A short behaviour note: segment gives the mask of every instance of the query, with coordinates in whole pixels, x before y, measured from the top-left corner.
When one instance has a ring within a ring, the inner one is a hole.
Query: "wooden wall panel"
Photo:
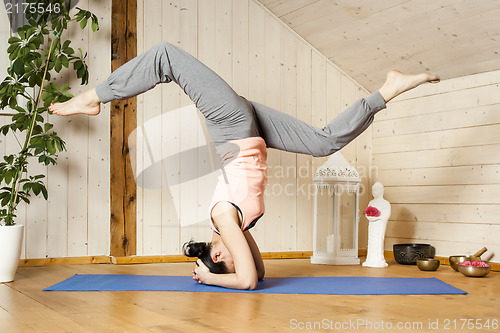
[[[265,194],[266,216],[266,248],[270,251],[280,251],[282,246],[281,240],[281,236],[284,231],[283,222],[283,211],[281,205],[281,165],[281,152],[267,149],[267,162],[269,166],[268,179],[268,184]],[[281,50],[280,45],[281,41],[280,26],[279,22],[269,15],[264,14],[265,37],[264,42],[264,57],[265,61],[264,68],[264,104],[274,109],[282,110],[280,94],[281,80]]]
[[[198,12],[197,1],[181,0],[180,17],[180,42],[179,46],[187,52],[195,56],[198,54],[198,40],[197,36],[198,30],[198,23],[197,18]],[[199,120],[196,115],[192,114],[186,117],[182,117],[179,124],[181,129],[180,138],[180,149],[181,155],[180,166],[181,180],[184,174],[190,175],[190,179],[199,172],[197,167],[198,157],[194,158],[181,153],[188,147],[195,146],[198,138],[198,128],[193,126]],[[198,200],[198,183],[191,181],[182,183],[180,190],[180,218],[182,223],[189,223],[198,218],[197,210]],[[180,244],[191,239],[201,239],[198,236],[199,229],[196,224],[180,228]],[[187,95],[181,93],[180,99],[182,107],[192,103]],[[208,224],[204,224],[204,228],[208,228]]]
[[[358,240],[358,248],[363,249],[367,248],[368,240],[368,221],[362,213],[365,208],[369,206],[369,201],[373,198],[371,194],[372,192],[373,179],[371,174],[372,166],[372,132],[373,126],[371,126],[366,130],[351,144],[355,145],[356,154],[355,155],[355,163],[353,164],[356,168],[361,178],[360,189],[359,211]],[[356,99],[364,98],[368,95],[364,90],[357,88],[356,93]]]
[[[18,211],[18,223],[25,224],[25,240],[23,248],[22,258],[36,258],[99,255],[109,255],[109,221],[110,217],[109,200],[109,104],[101,107],[102,114],[93,118],[81,116],[67,117],[49,116],[50,121],[54,124],[54,129],[65,140],[68,151],[59,154],[57,166],[43,167],[33,162],[30,168],[32,173],[45,173],[49,197],[47,202],[41,197],[33,197],[31,206],[21,205]],[[72,22],[64,36],[72,40],[72,46],[75,50],[79,47],[88,52],[87,61],[90,71],[89,86],[94,86],[104,80],[110,72],[111,43],[110,39],[111,1],[86,0],[78,2],[81,8],[89,9],[100,18],[100,30],[93,34],[89,27],[81,31],[78,23]],[[59,84],[68,83],[72,88],[71,93],[75,95],[90,88],[80,86],[80,79],[63,71],[53,77]],[[7,20],[1,20],[0,50],[6,50],[5,43],[10,34]],[[0,145],[1,153],[15,150],[17,146],[15,139],[9,135]],[[3,72],[9,64],[6,52],[0,55],[0,68]],[[6,118],[2,116],[0,122],[5,122]],[[22,21],[22,15],[15,18]]]
[[[393,205],[393,212],[387,233],[386,249],[390,250],[392,243],[401,241],[428,242],[436,247],[436,254],[443,256],[464,253],[472,253],[485,246],[490,250],[484,257],[488,258],[500,250],[500,246],[497,235],[500,231],[500,223],[497,219],[500,201],[499,124],[498,112],[500,103],[497,92],[500,80],[500,72],[496,71],[444,81],[437,85],[425,85],[396,99],[376,120],[373,127],[373,164],[376,169],[373,180],[380,180],[386,187],[386,197]],[[498,261],[497,254],[492,261]]]
[[[240,94],[251,100],[265,104],[320,127],[324,126],[347,105],[365,94],[364,90],[256,1],[179,1],[162,1],[161,14],[147,15],[146,1],[142,2],[144,9],[139,11],[138,24],[143,26],[139,35],[140,52],[144,52],[153,42],[166,41],[178,45],[195,56],[219,74]],[[312,249],[313,172],[327,159],[268,150],[269,184],[265,195],[266,213],[252,232],[262,251],[295,251]],[[142,196],[138,216],[138,254],[177,254],[182,244],[191,238],[208,241],[212,238],[208,222],[198,207],[211,197],[212,188],[207,188],[201,179],[193,183],[180,186],[180,193],[171,194],[167,183],[162,182],[162,190],[158,192],[139,187],[138,192]],[[160,108],[163,114],[191,103],[175,84],[164,84],[154,89],[161,92],[161,98],[150,92],[139,97],[138,126],[148,121],[151,108]],[[188,143],[196,135],[199,141],[204,132],[193,133],[192,123],[199,120],[182,118],[170,125],[170,131],[179,130],[178,142],[168,142],[163,139],[161,150],[172,149],[181,151],[195,142]],[[205,162],[199,154],[198,160],[180,161],[180,178],[191,172],[201,174]],[[353,143],[348,149],[349,159],[355,164],[361,165],[370,162],[369,158],[357,158],[357,144]],[[372,138],[368,133],[363,140],[363,148]],[[200,222],[189,226],[182,226],[191,221]],[[161,23],[163,34],[156,30]],[[179,212],[171,211],[177,206],[181,207]],[[144,143],[138,141],[137,146],[142,148]],[[198,169],[189,170],[195,163]],[[178,200],[177,205],[172,204],[173,200]]]
[[[280,209],[282,213],[282,224],[283,228],[280,234],[281,238],[280,242],[281,246],[281,251],[290,251],[297,250],[297,205],[301,205],[297,201],[297,195],[296,191],[297,187],[297,154],[286,152],[280,152],[280,161],[282,172],[280,179]],[[297,39],[286,29],[282,26],[280,30],[281,39],[281,111],[296,118],[297,116],[297,87],[298,83],[297,70]]]
[[[144,188],[139,184],[143,184],[144,180],[143,174],[138,174],[138,170],[144,169],[144,146],[144,141],[143,136],[136,131],[135,138],[129,139],[129,144],[132,149],[131,154],[132,158],[131,163],[134,167],[134,176],[138,185],[136,192],[136,226],[136,255],[142,255],[143,245],[143,235],[144,235],[142,226],[144,225],[144,205],[143,196]],[[144,0],[137,0],[137,54],[142,54],[144,51],[144,4]],[[141,124],[144,123],[144,112],[137,112],[136,117],[137,124]],[[136,97],[138,110],[144,103],[144,95],[140,95]],[[135,141],[137,144],[130,144],[130,140]]]
[[[249,92],[248,99],[251,100],[265,102],[265,76],[265,41],[266,37],[265,24],[266,13],[253,1],[244,1],[248,7],[248,39],[249,62],[248,75],[248,82]],[[270,207],[266,206],[266,214],[260,219],[255,228],[254,238],[260,247],[267,248],[266,227],[270,220],[267,213]],[[272,166],[268,169],[268,173],[272,171]],[[267,202],[267,195],[265,199]]]
[[[88,120],[89,131],[88,142],[89,149],[88,154],[88,201],[87,205],[88,215],[88,255],[100,255],[108,253],[110,248],[109,196],[102,198],[110,191],[109,172],[109,165],[106,163],[109,159],[109,150],[110,138],[108,134],[110,126],[109,115],[110,109],[109,105],[101,105],[102,116],[98,117],[90,117]],[[108,19],[111,15],[111,7],[107,1],[92,1],[88,3],[92,11],[95,11],[100,19],[100,31],[95,33],[89,32],[89,39],[95,47],[89,50],[89,66],[93,69],[93,73],[103,73],[102,76],[109,71],[109,62],[101,60],[103,50],[108,50],[111,42],[111,36],[105,32],[111,31],[111,23]],[[89,86],[95,86],[101,82],[103,78],[93,74],[89,79]],[[100,38],[97,38],[97,33],[101,34]]]
[[[151,209],[145,208],[143,212],[143,238],[146,240],[143,245],[145,253],[157,253],[161,251],[162,247],[162,235],[161,231],[162,223],[162,191],[157,187],[148,187],[143,193],[143,200],[151,207],[158,207],[158,209]],[[157,138],[161,138],[162,126],[162,121],[154,121],[154,119],[161,119],[162,109],[162,93],[161,89],[152,89],[144,94],[143,113],[142,117],[144,122],[148,121],[148,127],[149,131],[145,133],[146,137],[145,145],[147,149],[147,153],[156,156],[161,156],[162,144],[156,144]],[[146,33],[142,36],[138,36],[138,43],[143,42],[143,52],[154,46],[158,41],[162,34],[162,27],[160,23],[162,18],[162,11],[156,2],[144,1],[144,25],[143,29]],[[162,171],[161,166],[148,169],[147,178],[144,180],[146,184],[153,184],[162,180]],[[156,137],[150,136],[149,133],[155,133],[160,134]],[[140,106],[137,113],[141,113]]]
[[[313,172],[312,167],[312,163],[313,157],[302,154],[297,154],[297,176],[297,194],[296,217],[297,223],[297,250],[312,250],[313,228],[313,198],[311,194],[315,188],[311,181]],[[297,118],[307,123],[312,124],[312,113],[310,109],[312,101],[312,74],[311,70],[312,62],[312,50],[304,43],[296,42],[297,52]]]
[[[179,217],[175,208],[180,206],[180,195],[175,191],[172,193],[170,188],[166,186],[162,188],[162,226],[161,230],[162,238],[162,253],[180,253],[180,246],[179,242],[180,234]],[[175,44],[179,44],[180,40],[180,20],[179,11],[181,7],[180,0],[173,1],[162,1],[163,19],[170,24],[162,24],[162,39],[171,41]],[[167,132],[172,134],[168,145],[162,145],[162,156],[169,155],[180,150],[180,141],[181,129],[179,125],[180,118],[175,116],[172,121],[161,125]],[[174,85],[161,85],[164,107],[168,110],[172,110],[179,107],[180,103],[180,90]],[[167,172],[162,172],[162,178],[161,185],[166,184],[170,181],[180,183],[180,174],[174,172],[162,165],[162,170],[167,170]],[[180,169],[180,160],[177,164],[177,169]]]

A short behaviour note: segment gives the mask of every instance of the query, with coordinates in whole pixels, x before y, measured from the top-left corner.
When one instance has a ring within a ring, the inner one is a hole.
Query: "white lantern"
[[[355,168],[350,165],[339,151],[330,156],[326,163],[318,169],[313,179],[316,187],[314,207],[313,255],[310,263],[317,264],[344,265],[353,265],[361,263],[358,257],[358,227],[359,217],[358,213],[359,199],[359,184],[361,180]]]

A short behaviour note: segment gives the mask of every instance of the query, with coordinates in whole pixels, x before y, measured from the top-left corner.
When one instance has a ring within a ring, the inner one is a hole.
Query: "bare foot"
[[[397,96],[404,92],[412,89],[422,84],[427,82],[436,83],[440,81],[439,76],[428,73],[423,73],[416,75],[406,75],[398,71],[393,70],[388,72],[386,81],[379,91],[386,102],[388,102]]]
[[[95,89],[91,89],[65,102],[61,103],[53,103],[48,109],[54,114],[64,116],[77,114],[96,115],[100,113],[100,101],[95,91]]]

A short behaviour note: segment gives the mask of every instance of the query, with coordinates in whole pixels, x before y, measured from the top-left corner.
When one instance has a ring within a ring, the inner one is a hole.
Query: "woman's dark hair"
[[[197,257],[202,260],[202,261],[212,273],[217,274],[223,274],[227,273],[227,268],[224,262],[214,263],[212,259],[210,254],[211,248],[211,243],[201,242],[196,242],[192,240],[187,242],[183,245],[183,252],[185,256],[192,257]]]

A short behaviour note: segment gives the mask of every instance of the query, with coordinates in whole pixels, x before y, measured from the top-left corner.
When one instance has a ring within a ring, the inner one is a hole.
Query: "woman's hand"
[[[198,283],[202,284],[209,284],[208,281],[210,277],[212,274],[208,268],[201,260],[202,259],[198,259],[196,262],[196,266],[193,270],[193,279],[197,281]]]

